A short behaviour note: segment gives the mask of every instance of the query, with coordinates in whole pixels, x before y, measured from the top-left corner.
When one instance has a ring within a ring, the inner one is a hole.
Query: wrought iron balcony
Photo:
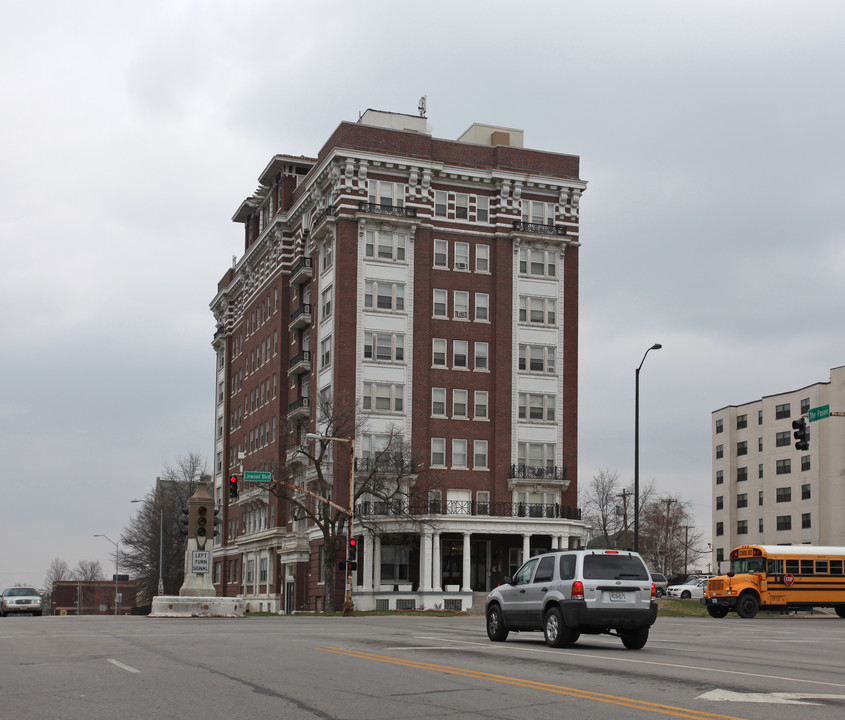
[[[311,303],[304,303],[291,314],[290,318],[289,329],[292,330],[309,325],[311,322]]]
[[[539,223],[532,223],[521,221],[513,221],[512,225],[514,230],[524,232],[550,235],[563,236],[567,235],[567,228],[564,226],[543,224]]]
[[[328,206],[317,216],[312,223],[311,232],[314,233],[322,221],[326,218],[332,216],[333,218],[336,214],[335,206]]]
[[[510,466],[510,478],[537,479],[566,481],[566,468],[554,466],[531,466],[523,464],[519,464]]]
[[[291,420],[303,418],[307,418],[310,414],[310,398],[306,396],[302,396],[292,403],[289,404],[288,419]]]
[[[290,285],[299,285],[305,282],[312,277],[312,259],[309,257],[304,257],[291,269]]]
[[[359,211],[374,214],[387,215],[397,217],[404,217],[415,218],[417,214],[416,208],[410,208],[385,204],[372,203],[361,201],[359,204]]]
[[[581,509],[554,503],[514,503],[506,502],[442,501],[423,499],[409,501],[405,498],[401,501],[392,502],[380,501],[366,501],[356,505],[355,514],[359,516],[436,515],[457,516],[492,517],[502,518],[519,517],[551,519],[581,520]]]
[[[299,353],[289,360],[289,375],[298,375],[306,372],[310,372],[311,368],[310,359],[310,351],[305,350]]]

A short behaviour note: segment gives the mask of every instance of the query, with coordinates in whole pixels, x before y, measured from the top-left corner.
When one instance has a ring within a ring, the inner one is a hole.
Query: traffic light
[[[213,522],[214,528],[214,538],[217,538],[219,534],[221,525],[222,525],[222,521],[219,515],[219,508],[214,508],[214,518]]]
[[[795,449],[802,451],[805,451],[809,449],[809,439],[810,437],[809,428],[804,417],[802,416],[792,422],[792,426],[795,431],[794,433],[795,443]]]
[[[208,531],[209,518],[208,517],[208,507],[204,505],[200,505],[197,509],[197,524],[196,533],[198,538],[206,538]]]
[[[348,561],[355,562],[357,559],[357,539],[353,537],[349,539]]]
[[[229,500],[236,500],[239,498],[238,483],[238,475],[231,475],[229,481]]]
[[[188,535],[189,529],[189,507],[182,507],[178,522],[181,535]]]

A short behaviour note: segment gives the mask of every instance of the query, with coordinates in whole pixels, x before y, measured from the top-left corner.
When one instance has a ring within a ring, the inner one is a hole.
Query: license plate
[[[627,593],[623,592],[610,592],[610,602],[627,602]]]

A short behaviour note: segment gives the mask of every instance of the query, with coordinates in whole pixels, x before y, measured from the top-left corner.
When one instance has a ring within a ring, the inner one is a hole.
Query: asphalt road
[[[827,720],[845,715],[845,621],[832,616],[760,617],[752,619],[659,618],[643,651],[626,651],[616,636],[583,636],[575,647],[548,649],[539,634],[511,635],[506,643],[488,642],[481,617],[298,617],[227,619],[160,619],[104,616],[96,617],[0,618],[0,717],[75,720],[138,718],[218,718],[343,719],[480,718],[529,720],[568,717],[607,720],[669,717]]]

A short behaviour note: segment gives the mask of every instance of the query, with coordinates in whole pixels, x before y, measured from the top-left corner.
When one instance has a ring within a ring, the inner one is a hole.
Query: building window
[[[716,473],[715,483],[718,485],[723,484],[724,480],[724,475],[723,470],[717,470]]]
[[[431,438],[431,465],[434,467],[445,467],[445,450],[446,442],[445,438]]]
[[[407,236],[402,233],[397,233],[382,231],[376,231],[368,230],[365,234],[365,257],[371,259],[376,259],[388,261],[405,262],[406,244]]]
[[[490,249],[488,245],[479,244],[475,246],[475,271],[478,273],[489,273],[490,269],[489,252]]]
[[[747,441],[741,441],[737,443],[737,456],[747,455],[748,451],[747,446]]]
[[[488,441],[484,440],[474,440],[474,462],[473,469],[488,469]]]
[[[432,341],[432,367],[447,367],[446,356],[447,358],[447,339],[433,338]]]
[[[363,388],[363,410],[374,410],[378,412],[403,412],[403,398],[404,386],[400,384],[365,382]]]
[[[453,368],[461,368],[468,369],[468,341],[460,340],[453,340]]]
[[[764,476],[764,467],[762,463],[758,465],[758,478],[762,479]]]
[[[463,439],[452,439],[452,448],[451,467],[459,469],[467,469],[467,440]]]
[[[555,417],[555,407],[556,399],[555,395],[551,395],[538,393],[518,393],[518,415],[519,419],[523,419],[539,421],[554,421]]]
[[[474,342],[474,369],[484,371],[489,370],[488,359],[488,355],[489,351],[487,342]]]
[[[435,191],[435,216],[442,217],[447,217],[447,193],[444,191]]]
[[[455,193],[455,219],[468,219],[469,215],[469,195],[462,193]]]
[[[518,442],[518,464],[530,467],[540,467],[550,469],[554,468],[555,456],[555,443]]]
[[[555,278],[557,273],[557,256],[555,251],[528,248],[522,247],[519,252],[519,274]]]
[[[715,509],[718,511],[723,509],[723,496],[717,496],[716,499],[716,505]]]
[[[738,430],[747,428],[747,416],[748,415],[745,414],[737,416],[737,422],[736,429]]]
[[[724,529],[723,530],[724,526],[722,521],[716,523],[716,529],[715,533],[718,537],[719,536],[723,535]]]
[[[762,410],[758,410],[758,425],[762,425],[763,423],[763,412]]]
[[[490,511],[490,491],[476,491],[476,515],[489,515]]]
[[[787,502],[791,502],[791,488],[787,487],[776,488],[776,503]]]
[[[759,438],[758,439],[758,452],[763,452],[763,438],[761,437]]]
[[[383,181],[369,180],[368,183],[369,191],[369,195],[368,199],[371,204],[377,204],[390,207],[404,207],[404,185],[397,183]]]
[[[485,196],[476,196],[476,218],[477,222],[487,223],[489,219],[489,198]]]
[[[763,505],[764,494],[762,490],[758,492],[758,505],[761,506]]]
[[[786,531],[791,530],[791,515],[787,515],[783,516],[777,516],[776,520],[777,526],[777,531]]]
[[[382,333],[370,331],[365,331],[364,348],[364,359],[380,361],[403,361],[404,357],[404,334]]]
[[[553,226],[555,217],[555,204],[530,200],[522,200],[522,216],[523,222]]]
[[[519,322],[546,325],[555,325],[556,321],[556,300],[549,298],[540,298],[524,296],[520,296],[519,301]]]
[[[802,517],[802,529],[808,529],[812,527],[811,522],[811,513],[803,513],[801,517]]]
[[[811,455],[805,455],[801,457],[801,472],[809,471],[811,468]]]
[[[434,267],[439,268],[444,268],[448,269],[448,241],[440,239],[434,239]]]
[[[465,291],[454,291],[453,299],[454,299],[453,311],[455,319],[463,319],[465,320],[469,318],[469,292]]]
[[[715,434],[719,434],[723,432],[723,420],[721,419],[717,419],[715,425]]]
[[[764,529],[764,523],[763,518],[759,518],[758,523],[758,531],[759,533],[763,533]]]
[[[736,508],[746,508],[748,505],[748,498],[747,493],[742,493],[737,495],[737,501]]]
[[[333,244],[331,241],[327,241],[320,246],[320,257],[321,267],[323,271],[329,269],[333,263]],[[277,307],[278,302],[277,295],[274,302]]]
[[[474,391],[474,419],[479,420],[484,420],[488,419],[488,391]]]
[[[432,415],[435,416],[445,417],[446,413],[446,388],[432,388]]]
[[[786,419],[791,416],[790,407],[790,403],[786,403],[784,404],[776,405],[776,419]]]
[[[791,474],[791,459],[784,459],[782,460],[776,460],[776,474],[780,475],[783,474]]]
[[[737,482],[742,482],[747,481],[748,477],[747,471],[747,467],[741,467],[737,469]]]
[[[811,488],[810,484],[803,484],[801,487],[801,499],[806,500],[811,499]]]
[[[365,308],[389,311],[404,311],[404,284],[398,283],[392,283],[388,281],[366,281],[365,286]]]
[[[791,441],[790,432],[786,431],[784,432],[778,432],[776,435],[776,447],[780,447],[789,446]]]
[[[332,312],[332,288],[331,286],[321,293],[321,318],[324,319],[330,317]]]
[[[320,348],[321,368],[331,364],[332,344],[332,337],[330,336],[321,341]]]
[[[475,293],[475,321],[489,321],[489,294],[485,293]]]
[[[453,389],[452,412],[452,417],[456,419],[466,419],[468,410],[467,406],[468,400],[468,391],[465,390]]]
[[[519,370],[526,370],[532,372],[538,372],[555,373],[555,367],[556,348],[548,346],[519,345],[519,353],[518,366]]]
[[[469,244],[465,242],[454,242],[454,266],[455,270],[469,271]]]
[[[716,459],[720,459],[723,458],[724,451],[723,448],[723,444],[722,446],[721,444],[716,446],[715,451]]]
[[[800,403],[800,414],[804,415],[808,414],[810,409],[810,398],[803,398]]]
[[[447,313],[448,291],[441,289],[433,289],[433,317],[440,318],[447,318]]]
[[[740,535],[748,534],[748,520],[739,520],[737,523],[737,534]]]

